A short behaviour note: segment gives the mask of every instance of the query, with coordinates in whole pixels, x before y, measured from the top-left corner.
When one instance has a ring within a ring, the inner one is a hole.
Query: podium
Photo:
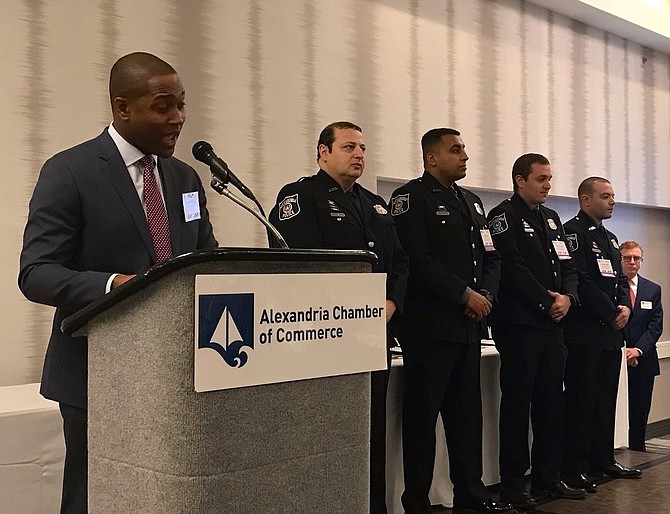
[[[194,276],[208,274],[368,273],[376,257],[368,251],[218,249],[190,253],[161,263],[62,322],[64,332],[88,335],[88,413],[89,513],[201,513],[367,513],[369,474],[369,372],[199,393],[194,390]]]

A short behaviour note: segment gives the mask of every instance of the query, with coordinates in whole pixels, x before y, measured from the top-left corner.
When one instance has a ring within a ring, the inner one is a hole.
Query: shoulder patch
[[[300,208],[298,198],[298,194],[296,194],[287,196],[280,202],[278,207],[279,215],[279,220],[284,221],[289,219],[299,214]]]
[[[571,251],[577,251],[578,247],[578,235],[575,233],[566,233],[565,236],[568,246]]]
[[[497,235],[505,232],[508,228],[508,224],[506,218],[506,213],[502,213],[502,214],[495,216],[490,220],[489,225],[490,230],[492,235]]]
[[[392,216],[395,216],[403,214],[409,211],[409,203],[410,193],[405,193],[392,198],[391,201],[391,212]]]

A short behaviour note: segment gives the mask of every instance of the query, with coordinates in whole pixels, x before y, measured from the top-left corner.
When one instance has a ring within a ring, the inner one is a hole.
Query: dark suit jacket
[[[30,204],[20,260],[19,287],[28,300],[57,307],[43,370],[41,392],[46,398],[85,409],[87,402],[87,342],[85,337],[69,337],[60,332],[60,324],[64,318],[104,295],[107,281],[113,273],[136,274],[144,271],[155,263],[155,254],[144,210],[126,167],[114,142],[106,130],[96,138],[64,151],[49,159],[42,168]],[[169,219],[172,247],[176,255],[202,248],[218,246],[209,219],[203,187],[195,170],[177,158],[159,158],[158,165]],[[184,218],[181,194],[194,191],[199,193],[201,219],[187,223]]]
[[[560,260],[553,241],[567,243],[564,230],[557,212],[542,205],[538,206],[541,222],[518,194],[511,196],[489,212],[489,224],[496,247],[502,259],[501,278],[499,298],[491,317],[492,325],[527,325],[546,330],[558,330],[562,325],[552,321],[548,315],[554,298],[548,294],[548,290],[572,296],[574,304],[579,301],[577,272],[572,258]]]
[[[620,349],[623,344],[623,330],[613,330],[611,324],[615,317],[618,304],[631,308],[627,279],[622,269],[617,237],[603,226],[597,227],[593,220],[581,209],[577,216],[566,222],[565,229],[579,275],[579,292],[581,303],[579,307],[571,310],[566,317],[566,329],[564,335],[566,345],[584,345],[597,346],[604,349]],[[611,277],[603,276],[598,265],[598,259],[609,260],[615,276]]]
[[[423,176],[409,182],[395,191],[392,196],[392,212],[403,247],[409,255],[410,269],[405,308],[402,319],[402,333],[405,338],[480,344],[485,332],[485,322],[477,322],[470,319],[464,314],[464,306],[461,301],[467,286],[476,291],[486,290],[495,296],[498,291],[500,260],[496,251],[486,251],[479,230],[488,227],[481,199],[472,192],[454,185],[455,190],[460,192],[463,202],[450,190],[442,185],[429,173],[424,172]]]
[[[663,332],[663,309],[661,299],[661,287],[657,284],[638,275],[638,284],[635,305],[628,323],[624,328],[624,339],[627,347],[640,349],[644,354],[638,358],[638,369],[650,375],[660,375],[660,370],[656,345]],[[646,302],[643,309],[642,302]]]
[[[291,248],[367,250],[377,253],[378,261],[373,268],[374,272],[387,274],[386,287],[386,298],[395,301],[398,311],[402,310],[407,278],[407,257],[400,244],[393,220],[384,199],[357,184],[353,184],[361,204],[362,220],[344,191],[324,170],[320,170],[317,174],[286,185],[278,193],[277,202],[270,214],[270,221],[280,232]]]

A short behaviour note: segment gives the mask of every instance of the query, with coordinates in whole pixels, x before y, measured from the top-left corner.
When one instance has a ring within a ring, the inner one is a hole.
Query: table
[[[43,514],[58,513],[60,507],[64,454],[65,449],[62,431],[62,421],[57,403],[45,399],[39,395],[39,383],[0,387],[0,469],[0,513]]]

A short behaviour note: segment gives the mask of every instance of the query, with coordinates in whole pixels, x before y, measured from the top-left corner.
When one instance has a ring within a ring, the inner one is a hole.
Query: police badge
[[[493,217],[489,223],[489,227],[492,235],[496,235],[500,234],[504,232],[508,229],[508,224],[506,220],[506,215],[507,214],[503,213],[494,217]]]
[[[385,215],[387,214],[387,210],[381,205],[379,204],[375,204],[373,207],[377,213],[381,215]]]
[[[298,193],[285,197],[279,204],[279,220],[284,221],[289,219],[295,216],[300,213],[300,208],[298,200]]]
[[[552,218],[548,218],[547,221],[547,223],[550,229],[553,230],[557,230],[557,225],[553,219]]]
[[[404,194],[391,198],[391,212],[392,216],[403,214],[409,210],[409,193]]]

